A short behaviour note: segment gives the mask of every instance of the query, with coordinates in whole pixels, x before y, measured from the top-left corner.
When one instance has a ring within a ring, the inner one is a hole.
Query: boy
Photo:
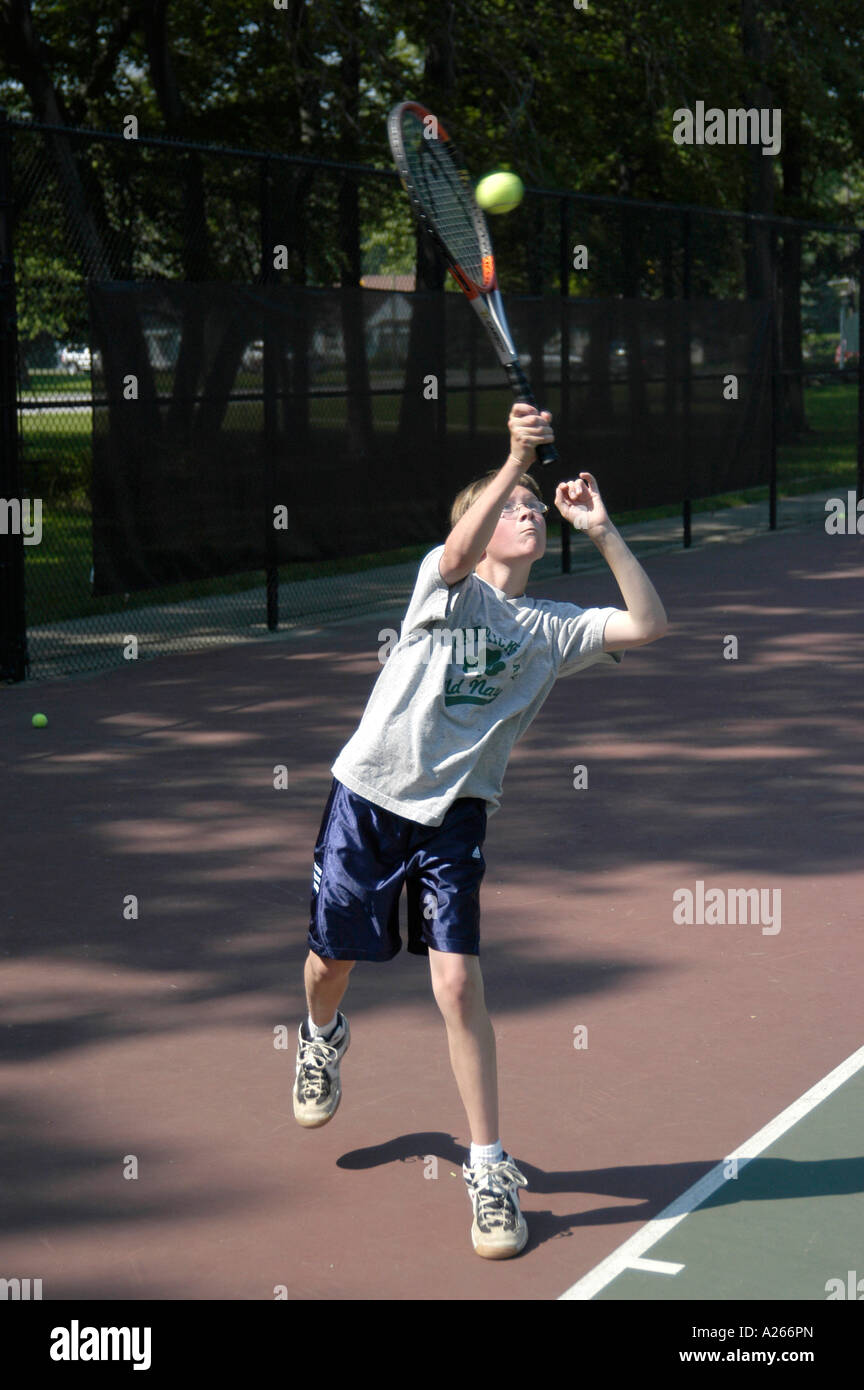
[[[341,1099],[339,1065],[351,1041],[348,1021],[338,1008],[356,960],[389,961],[401,948],[397,900],[406,883],[409,953],[429,956],[433,992],[447,1027],[451,1063],[471,1131],[471,1150],[463,1172],[473,1206],[472,1243],[478,1256],[505,1259],[521,1252],[529,1235],[516,1190],[528,1183],[499,1139],[496,1049],[479,967],[479,887],[486,867],[482,854],[487,816],[497,810],[509,750],[533,720],[557,678],[601,661],[618,665],[624,649],[653,642],[667,631],[667,617],[655,589],[609,518],[591,474],[558,485],[554,504],[563,516],[592,539],[612,570],[628,608],[591,608],[525,596],[530,568],[546,551],[545,505],[530,473],[537,445],[553,438],[550,413],[516,402],[508,420],[512,448],[505,465],[464,488],[453,504],[448,540],[424,556],[398,640],[376,682],[359,726],[330,769],[334,776],[315,848],[305,985],[310,1017],[300,1027],[294,1096],[294,1117],[306,1128],[329,1122]]]

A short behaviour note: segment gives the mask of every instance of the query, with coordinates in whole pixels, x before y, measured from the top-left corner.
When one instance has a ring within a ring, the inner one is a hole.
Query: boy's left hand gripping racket
[[[514,346],[498,288],[493,249],[485,219],[475,199],[470,178],[459,155],[439,119],[417,102],[403,102],[394,107],[388,118],[388,138],[396,167],[419,221],[443,254],[452,275],[479,317],[506,372],[516,399],[538,408]],[[553,444],[538,444],[535,457],[542,464],[557,462],[559,456]]]

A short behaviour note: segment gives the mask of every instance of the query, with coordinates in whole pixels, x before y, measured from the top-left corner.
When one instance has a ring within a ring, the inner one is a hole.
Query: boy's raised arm
[[[479,562],[496,528],[502,507],[518,482],[519,476],[534,463],[538,444],[551,441],[554,437],[550,426],[551,416],[549,412],[538,413],[534,407],[523,402],[515,402],[508,421],[511,438],[511,452],[499,472],[455,525],[446,540],[444,552],[439,562],[439,573],[446,584],[456,583],[470,573]]]
[[[583,471],[577,479],[559,483],[556,493],[555,504],[562,516],[591,539],[605,559],[618,583],[627,610],[610,614],[605,625],[603,650],[612,652],[653,642],[668,632],[668,618],[657,591],[609,516],[593,475]]]

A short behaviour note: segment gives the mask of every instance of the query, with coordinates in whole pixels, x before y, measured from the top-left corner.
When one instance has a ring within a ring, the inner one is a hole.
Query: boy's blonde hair
[[[464,514],[488,486],[492,480],[498,476],[500,469],[493,469],[470,483],[457,495],[451,506],[450,519],[451,530]],[[537,482],[528,472],[520,475],[513,487],[521,486],[533,492],[539,500],[543,501]]]

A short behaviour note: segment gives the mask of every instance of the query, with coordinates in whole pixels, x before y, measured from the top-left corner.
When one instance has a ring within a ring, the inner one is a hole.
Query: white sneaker
[[[463,1164],[463,1172],[475,1215],[471,1231],[472,1243],[476,1253],[484,1258],[503,1259],[512,1257],[523,1249],[528,1239],[528,1227],[520,1208],[518,1188],[528,1186],[527,1178],[521,1173],[512,1157],[505,1152],[503,1159],[497,1162],[479,1161],[472,1169],[467,1162]]]
[[[341,1098],[340,1064],[350,1044],[350,1030],[347,1018],[337,1010],[338,1023],[329,1041],[319,1037],[311,1040],[307,1033],[307,1022],[302,1023],[298,1031],[298,1046],[293,1094],[294,1116],[302,1127],[319,1127],[329,1122],[338,1108]]]

